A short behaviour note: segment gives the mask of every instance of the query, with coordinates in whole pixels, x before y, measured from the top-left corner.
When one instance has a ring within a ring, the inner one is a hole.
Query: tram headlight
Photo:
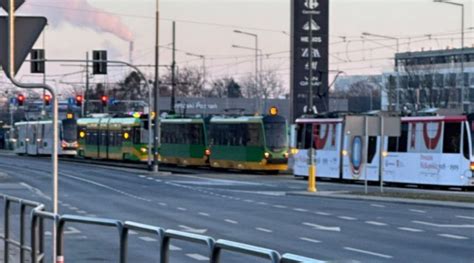
[[[289,158],[289,154],[290,153],[286,152],[285,151],[284,156],[287,160]]]
[[[142,153],[146,153],[147,152],[147,148],[145,147],[141,147],[140,150]]]
[[[81,138],[84,138],[86,135],[87,134],[83,131],[82,130],[79,134],[80,139]]]
[[[297,148],[293,148],[292,147],[291,152],[292,155],[296,155],[299,151]]]
[[[348,155],[348,151],[347,150],[343,150],[342,153],[343,156],[347,156]]]
[[[271,154],[267,152],[265,152],[264,155],[265,159],[269,159],[271,156]]]
[[[66,142],[64,141],[62,141],[61,146],[62,148],[66,148],[68,146]]]
[[[473,171],[474,171],[474,162],[471,162],[470,165],[470,170]]]
[[[205,150],[205,155],[208,156],[212,155],[211,154],[211,151],[208,149]]]
[[[388,156],[388,152],[386,151],[384,151],[383,150],[382,155],[384,158]],[[472,167],[472,166],[471,165],[471,167]]]

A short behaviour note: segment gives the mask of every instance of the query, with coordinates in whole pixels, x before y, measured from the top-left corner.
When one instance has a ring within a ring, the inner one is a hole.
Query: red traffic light
[[[23,94],[19,94],[18,96],[17,94],[17,101],[19,106],[23,106],[25,99],[26,99],[24,95]]]
[[[107,106],[108,102],[108,96],[103,95],[101,98],[101,101],[103,106]]]
[[[77,95],[75,99],[76,101],[76,105],[78,106],[82,106],[83,100],[83,96],[81,95]]]
[[[50,105],[51,100],[51,96],[49,95],[44,95],[43,99],[45,104],[46,105]]]

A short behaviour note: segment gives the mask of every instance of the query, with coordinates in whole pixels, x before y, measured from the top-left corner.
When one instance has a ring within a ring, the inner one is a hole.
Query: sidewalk
[[[313,197],[338,199],[357,200],[364,200],[410,204],[427,205],[434,206],[459,208],[474,209],[474,193],[451,193],[453,192],[440,193],[437,191],[431,193],[426,191],[420,192],[415,192],[397,191],[392,189],[383,194],[372,190],[367,195],[363,192],[355,191],[322,191],[314,193],[303,191],[294,191],[285,193],[288,195]]]

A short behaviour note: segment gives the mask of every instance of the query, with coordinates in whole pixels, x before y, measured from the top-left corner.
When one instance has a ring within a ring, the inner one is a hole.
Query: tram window
[[[116,146],[115,137],[114,132],[110,132],[109,135],[109,146]]]
[[[402,126],[401,136],[398,140],[397,148],[397,152],[407,152],[408,144],[408,125],[407,123],[403,123]]]
[[[300,126],[298,127],[300,127],[298,131],[298,148],[301,149],[309,149],[311,144],[311,134],[312,124],[304,124]]]
[[[373,136],[370,136],[369,139],[368,144],[368,148],[367,157],[368,163],[372,163],[373,160],[375,156],[377,149],[377,137]]]
[[[133,144],[140,144],[141,135],[140,130],[140,128],[138,127],[134,127],[133,130]]]
[[[106,146],[107,144],[108,139],[107,137],[107,133],[103,132],[101,135],[101,145]]]
[[[469,127],[466,126],[463,131],[463,155],[468,161],[470,158],[470,147],[468,135],[469,131]],[[464,128],[464,125],[463,126]]]
[[[250,146],[261,146],[262,142],[261,137],[261,125],[259,124],[246,124],[248,125],[248,129],[246,129],[248,132],[249,140],[247,141],[247,145]]]
[[[119,133],[115,133],[115,141],[117,146],[121,146],[122,144],[122,135],[123,137],[122,133],[118,132]]]
[[[460,141],[461,123],[445,123],[444,128],[443,152],[444,153],[460,153]]]
[[[401,129],[402,127],[401,136],[399,137],[389,137],[388,142],[388,152],[407,152],[408,146],[408,125],[407,123],[403,123]]]

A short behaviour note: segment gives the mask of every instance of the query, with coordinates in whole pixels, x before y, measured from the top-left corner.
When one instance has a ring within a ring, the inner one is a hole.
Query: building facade
[[[463,49],[452,49],[429,51],[399,53],[395,55],[395,70],[392,72],[387,72],[383,74],[384,84],[384,89],[382,97],[382,108],[386,110],[404,110],[415,111],[430,108],[439,108],[454,109],[465,112],[472,112],[474,108],[474,48],[465,48]]]

